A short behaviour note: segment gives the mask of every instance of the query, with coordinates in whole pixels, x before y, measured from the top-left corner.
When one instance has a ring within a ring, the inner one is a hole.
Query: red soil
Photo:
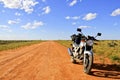
[[[103,65],[100,63],[96,61],[94,63],[91,75],[88,75],[83,72],[83,65],[79,64],[74,64],[70,62],[70,57],[67,52],[67,48],[63,46],[58,43],[50,41],[46,42],[44,42],[30,46],[22,48],[15,50],[6,51],[0,52],[0,80],[108,80],[115,79],[119,80],[120,78],[120,67],[116,65],[108,65],[110,64]]]

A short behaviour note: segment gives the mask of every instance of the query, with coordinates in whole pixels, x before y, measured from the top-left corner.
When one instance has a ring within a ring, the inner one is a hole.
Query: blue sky
[[[46,39],[50,40],[57,39],[70,39],[70,37],[73,33],[77,33],[76,28],[78,28],[78,27],[82,28],[82,32],[86,35],[96,35],[98,31],[102,33],[102,36],[98,38],[101,39],[112,39],[117,40],[115,39],[120,39],[120,13],[120,1],[118,0],[0,0],[0,40],[31,40],[42,39],[42,40]]]

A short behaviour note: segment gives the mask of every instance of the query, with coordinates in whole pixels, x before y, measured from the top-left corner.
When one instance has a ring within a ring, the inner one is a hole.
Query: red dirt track
[[[107,67],[108,65],[104,67],[103,66],[105,65],[102,65],[96,61],[95,62],[92,71],[91,75],[88,75],[83,72],[83,65],[79,64],[74,64],[70,62],[70,57],[67,52],[67,48],[63,46],[56,42],[50,41],[46,42],[43,42],[39,44],[32,45],[27,47],[21,48],[15,50],[5,51],[0,52],[0,80],[120,80],[120,71],[118,71],[115,69],[108,69]],[[109,67],[111,66],[110,64]],[[103,70],[102,68],[103,67]]]

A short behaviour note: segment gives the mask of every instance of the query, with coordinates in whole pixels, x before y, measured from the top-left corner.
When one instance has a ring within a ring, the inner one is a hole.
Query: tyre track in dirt
[[[102,77],[98,77],[94,75],[88,75],[83,72],[83,66],[80,64],[72,64],[70,61],[70,57],[67,52],[67,48],[63,46],[58,43],[51,41],[47,41],[49,42],[41,42],[43,43],[33,45],[25,48],[19,49],[17,51],[13,50],[9,55],[9,51],[1,52],[0,53],[0,80],[111,80],[116,78]],[[100,72],[99,71],[95,69],[91,70],[94,72],[96,71]],[[120,79],[119,77],[115,79]],[[118,72],[117,72],[118,74],[120,73]],[[104,70],[103,72],[105,72]]]
[[[34,50],[39,51],[38,46],[39,48],[38,44],[37,47],[35,44],[35,46],[28,50],[28,49],[23,51],[22,49],[23,53],[20,53],[19,54],[19,50],[17,54],[17,50],[16,52],[12,54],[13,55],[9,57],[11,58],[7,57],[6,59],[1,60],[0,65],[0,80],[4,78],[5,76],[11,72],[13,71],[11,70],[13,70],[18,66],[26,62],[27,60],[35,55],[34,52],[33,54],[29,54],[29,52],[33,52],[34,51]],[[20,51],[21,52],[21,49]]]
[[[37,69],[41,68],[39,67],[37,68],[38,63],[39,59],[37,58],[42,57],[43,57],[44,54],[40,54],[39,56],[39,50],[41,53],[41,50],[43,50],[45,51],[49,48],[45,47],[43,46],[45,45],[42,46],[40,47],[39,48],[37,52],[36,53],[36,49],[35,52],[36,54],[31,58],[21,65],[19,66],[15,69],[13,70],[15,71],[10,72],[12,73],[6,76],[8,77],[3,79],[5,80],[9,79],[10,80],[35,80],[34,77],[37,73],[39,71]],[[18,75],[13,75],[13,74],[17,74]],[[43,47],[45,48],[43,49],[42,47]]]
[[[1,58],[0,65],[3,65],[7,62],[17,58],[24,55],[29,53],[31,51],[35,49],[37,47],[33,48],[32,50],[26,51],[20,54],[14,54],[14,56],[9,57],[8,55],[7,59],[5,56],[2,60]]]

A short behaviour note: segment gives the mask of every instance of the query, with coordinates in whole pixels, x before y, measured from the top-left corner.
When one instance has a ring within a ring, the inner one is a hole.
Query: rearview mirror
[[[76,29],[78,30],[76,31],[81,32],[81,29],[79,28]]]
[[[101,36],[101,33],[97,33],[97,36]]]

